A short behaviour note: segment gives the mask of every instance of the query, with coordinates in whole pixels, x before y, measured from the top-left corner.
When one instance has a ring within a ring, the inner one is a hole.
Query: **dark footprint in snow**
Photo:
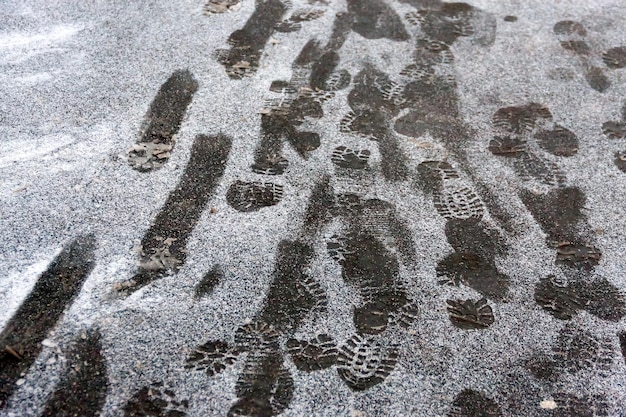
[[[235,181],[229,188],[226,195],[226,198],[229,205],[238,211],[243,212],[251,212],[260,210],[261,208],[268,207],[278,204],[281,200],[283,195],[283,186],[272,183]]]
[[[305,340],[289,339],[286,344],[288,351],[291,356],[294,363],[298,369],[306,372],[310,372],[328,368],[336,364],[338,351],[335,341],[328,334],[321,334],[310,340]]]
[[[162,167],[168,160],[175,144],[175,136],[178,132],[190,104],[199,87],[198,83],[188,70],[180,70],[173,73],[160,88],[144,118],[141,136],[137,142],[128,152],[128,161],[133,168],[141,172],[148,172]]]
[[[337,362],[337,371],[344,382],[354,391],[363,391],[383,382],[394,369],[397,361],[397,350],[393,347],[384,349],[378,344],[369,341],[358,335],[354,335],[349,339],[340,347]]]
[[[355,150],[348,148],[345,146],[339,146],[333,151],[331,159],[334,164],[341,168],[352,169],[363,169],[367,168],[370,155],[370,150]]]
[[[486,299],[481,299],[476,301],[467,299],[469,300],[447,300],[447,308],[450,320],[456,327],[463,329],[485,329],[492,325],[495,321],[492,309],[488,304]]]
[[[499,405],[494,401],[482,393],[471,389],[463,389],[455,398],[447,417],[502,417],[502,412]]]
[[[177,400],[176,395],[172,390],[165,388],[161,382],[156,382],[148,386],[144,386],[131,397],[124,407],[124,417],[143,417],[147,416],[160,417],[183,417],[187,415],[186,412],[189,404],[187,400]]]
[[[560,21],[555,24],[553,30],[560,42],[562,48],[578,56],[584,71],[585,78],[590,86],[595,90],[602,93],[612,85],[604,73],[603,69],[594,65],[593,60],[594,55],[598,55],[591,48],[586,40],[587,34],[587,30],[581,22],[569,21]]]

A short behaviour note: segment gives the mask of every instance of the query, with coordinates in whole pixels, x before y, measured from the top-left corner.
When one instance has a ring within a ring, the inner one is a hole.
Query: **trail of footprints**
[[[480,195],[484,192],[467,166],[463,146],[472,133],[459,116],[454,60],[450,47],[461,37],[475,37],[480,45],[490,45],[495,35],[494,17],[464,3],[429,2],[432,6],[404,15],[407,26],[388,4],[379,0],[349,2],[347,11],[335,15],[331,36],[325,45],[315,38],[306,43],[293,63],[291,80],[273,80],[268,98],[260,110],[260,139],[250,174],[275,180],[233,181],[224,198],[233,209],[244,214],[280,204],[285,188],[275,179],[287,175],[290,163],[281,153],[286,141],[304,160],[320,146],[320,133],[300,129],[307,122],[324,118],[323,103],[347,87],[350,110],[337,126],[342,133],[365,139],[361,148],[352,149],[339,142],[329,157],[336,175],[321,177],[314,186],[300,231],[279,243],[271,285],[260,311],[236,330],[230,340],[208,340],[195,347],[184,360],[186,370],[214,378],[239,361],[243,363],[234,390],[237,397],[227,415],[270,416],[285,412],[293,399],[296,386],[286,361],[291,361],[299,372],[314,372],[334,368],[338,377],[353,391],[365,391],[389,379],[401,357],[395,329],[411,329],[420,316],[400,269],[414,262],[416,249],[409,229],[390,202],[364,197],[357,192],[336,192],[333,185],[350,178],[359,185],[359,172],[379,172],[389,185],[417,178],[420,191],[431,199],[433,208],[445,221],[444,232],[452,251],[438,262],[435,273],[440,285],[467,286],[480,295],[470,299],[448,299],[445,304],[451,325],[462,331],[485,330],[497,322],[497,303],[509,301],[510,278],[498,270],[496,260],[509,252],[501,231],[490,215],[490,205]],[[555,122],[552,112],[542,104],[530,103],[498,109],[491,119],[496,132],[487,149],[511,167],[521,180],[518,195],[545,233],[561,274],[539,278],[533,292],[536,303],[556,319],[568,321],[582,309],[602,320],[617,322],[626,315],[626,303],[620,291],[607,279],[593,274],[602,257],[583,213],[585,197],[580,189],[569,185],[557,159],[576,155],[579,141],[575,133]],[[128,294],[184,266],[186,242],[222,177],[233,139],[220,135],[195,137],[186,171],[144,237],[136,276],[117,285],[116,290]],[[40,352],[41,343],[78,292],[93,266],[94,237],[83,236],[70,243],[49,267],[0,335],[4,350],[0,355],[0,409],[4,406]],[[167,163],[186,111],[199,86],[190,71],[176,71],[161,87],[146,114],[139,141],[128,151],[129,166],[141,172],[152,172]],[[69,366],[44,406],[42,415],[96,415],[103,408],[108,390],[107,366],[98,329],[93,329],[77,339],[67,354]],[[251,18],[228,38],[229,47],[214,54],[233,81],[255,73],[267,42],[274,33],[298,31],[303,23],[325,15],[324,1],[286,15],[293,5],[281,0],[257,0]],[[526,367],[538,380],[555,381],[563,374],[593,372],[607,377],[616,363],[614,341],[568,323],[560,330],[551,354],[540,353],[526,361]],[[359,301],[353,304],[353,335],[322,333],[301,339],[294,336],[305,320],[327,314],[328,296],[309,268],[319,255],[312,249],[332,221],[340,221],[343,230],[326,241],[327,255],[340,266],[343,283],[359,291]],[[365,38],[404,42],[412,39],[405,27],[417,30],[413,61],[394,78],[367,63],[354,77],[340,67],[339,51],[352,31]],[[140,388],[123,406],[124,416],[185,416],[190,403],[157,380]],[[563,21],[553,27],[563,47],[579,56],[589,85],[600,92],[611,86],[585,41],[586,30],[579,22]],[[552,397],[558,407],[553,416],[608,416],[612,407],[603,395],[577,395],[557,391]],[[422,161],[413,172],[401,148],[401,135],[417,138],[427,134],[442,142],[452,159]],[[470,387],[456,394],[447,416],[503,416],[502,406]],[[224,277],[223,266],[215,265],[198,283],[193,297],[208,297]],[[615,47],[601,55],[607,69],[626,67],[625,48]],[[204,8],[208,15],[239,9],[240,0],[210,0]],[[602,130],[610,139],[626,138],[625,120],[604,123]],[[376,146],[382,159],[379,166],[371,166],[371,146]],[[528,189],[535,181],[548,189],[540,196]],[[626,358],[626,333],[617,337]],[[615,163],[623,171],[624,161],[618,152]]]

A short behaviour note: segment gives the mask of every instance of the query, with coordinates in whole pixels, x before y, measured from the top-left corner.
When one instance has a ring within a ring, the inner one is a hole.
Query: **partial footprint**
[[[291,356],[294,363],[299,370],[307,372],[311,372],[328,368],[336,364],[338,352],[336,343],[328,334],[319,334],[314,339],[307,341],[305,340],[289,339],[286,344],[288,351]]]
[[[448,414],[448,417],[500,417],[503,415],[499,405],[494,401],[482,393],[471,389],[465,389],[456,395],[451,408]]]
[[[367,168],[370,155],[370,151],[366,149],[364,150],[353,150],[344,146],[339,146],[333,151],[331,159],[334,164],[341,168],[352,169],[363,169]]]
[[[457,327],[464,329],[482,329],[487,328],[492,325],[495,321],[492,309],[488,304],[486,299],[481,299],[476,301],[468,299],[469,300],[447,300],[447,308],[451,322]]]
[[[187,400],[177,400],[175,393],[171,390],[164,388],[163,384],[159,382],[155,382],[149,386],[145,386],[135,393],[128,401],[123,409],[125,417],[143,417],[147,416],[160,417],[183,417],[187,415],[186,412],[189,404]]]
[[[194,350],[186,360],[185,368],[200,371],[205,371],[209,377],[213,376],[220,373],[235,362],[240,352],[226,343],[221,341],[209,341],[193,349]]]

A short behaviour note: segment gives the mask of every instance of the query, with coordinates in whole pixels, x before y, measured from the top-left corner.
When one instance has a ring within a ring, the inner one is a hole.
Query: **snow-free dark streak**
[[[191,157],[177,186],[171,193],[142,240],[142,253],[138,270],[132,280],[119,286],[126,291],[134,291],[171,272],[176,272],[184,263],[186,259],[185,247],[189,237],[220,180],[224,172],[231,146],[231,139],[223,135],[211,136],[199,135],[195,138],[191,151]]]
[[[56,325],[64,312],[79,293],[85,280],[95,265],[94,251],[97,245],[93,235],[85,235],[77,238],[65,246],[61,252],[41,275],[30,293],[12,317],[0,335],[0,344],[4,349],[0,354],[0,409],[5,407],[8,399],[15,389],[15,382],[27,372],[38,356],[42,348],[42,342]]]

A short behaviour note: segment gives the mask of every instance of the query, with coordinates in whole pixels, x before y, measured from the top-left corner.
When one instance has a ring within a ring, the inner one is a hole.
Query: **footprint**
[[[311,372],[328,368],[336,364],[338,351],[335,341],[327,334],[319,334],[313,340],[305,341],[306,340],[289,339],[286,344],[288,351],[291,356],[294,363],[299,370],[307,372]]]
[[[220,373],[235,362],[240,352],[226,343],[221,341],[209,341],[193,349],[194,350],[186,360],[185,369],[193,369],[197,371],[204,371],[210,377]]]
[[[216,51],[215,56],[224,67],[227,74],[231,79],[240,79],[254,74],[258,69],[260,59],[264,52],[265,46],[275,30],[275,26],[280,22],[289,7],[282,0],[257,0],[255,9],[243,28],[233,31],[229,37],[228,42],[232,47],[229,49]]]
[[[232,140],[224,135],[213,136],[197,135],[192,146],[190,159],[176,187],[170,194],[141,241],[141,252],[138,271],[130,281],[115,285],[118,290],[128,293],[133,292],[169,273],[176,272],[186,261],[186,247],[187,241],[221,179],[229,156]]]
[[[273,326],[278,332],[291,334],[296,331],[308,315],[324,312],[327,308],[328,300],[325,292],[317,280],[310,276],[310,269],[315,253],[312,247],[299,241],[285,241],[280,242],[278,246],[273,279],[266,297],[263,308],[259,314],[258,319]]]
[[[461,283],[473,289],[488,298],[499,301],[503,299],[508,292],[508,286],[509,280],[506,275],[499,273],[493,260],[486,259],[472,252],[455,252],[438,263],[436,270],[437,276],[442,279],[438,283],[448,285],[459,286]]]
[[[123,409],[125,417],[143,417],[147,416],[162,417],[185,417],[189,405],[187,400],[177,400],[175,393],[171,390],[164,388],[163,383],[159,382],[155,382],[148,386],[144,386],[129,399]]]
[[[402,150],[397,136],[391,128],[391,118],[400,111],[396,98],[389,96],[388,86],[392,83],[388,75],[368,65],[355,77],[354,86],[348,96],[348,101],[352,110],[340,121],[340,131],[361,136],[377,143],[381,157],[381,169],[383,176],[387,181],[394,182],[406,180],[410,174],[407,165],[408,159]]]
[[[410,24],[415,26],[419,26],[422,32],[430,38],[451,46],[460,37],[465,37],[475,35],[475,29],[473,23],[474,8],[466,3],[442,3],[441,8],[421,10],[407,13],[405,17]]]
[[[602,124],[602,128],[603,132],[608,138],[613,139],[622,139],[626,138],[626,102],[623,103],[621,114],[621,121],[608,121]]]
[[[472,300],[447,300],[447,308],[450,320],[456,327],[463,329],[485,329],[492,325],[495,321],[492,309],[488,304],[485,298],[476,301]]]
[[[535,134],[534,138],[538,145],[544,150],[556,156],[566,157],[570,157],[576,154],[578,150],[579,142],[577,137],[574,132],[559,125],[555,125],[554,129],[541,131]]]
[[[64,247],[38,278],[33,288],[17,310],[11,317],[0,334],[0,344],[3,348],[0,354],[0,410],[7,406],[7,401],[15,389],[17,380],[27,373],[37,358],[42,348],[42,342],[59,321],[63,313],[71,304],[81,290],[83,284],[95,266],[96,241],[93,235],[85,235],[76,238]],[[97,368],[101,365],[94,363]]]
[[[323,16],[325,11],[321,9],[311,9],[307,10],[299,10],[293,13],[289,18],[278,23],[274,26],[275,30],[279,32],[287,33],[296,31],[300,30],[302,26],[301,23],[303,22],[315,20]]]
[[[333,151],[331,159],[334,164],[341,168],[350,169],[364,169],[368,167],[368,162],[370,155],[370,151],[366,149],[364,150],[353,150],[344,146],[339,146]]]
[[[482,201],[474,191],[469,187],[461,183],[454,181],[443,181],[443,184],[439,191],[434,193],[433,202],[436,209],[441,216],[447,219],[452,219],[467,220],[471,219],[477,221],[481,219],[484,213],[484,206]]]
[[[394,347],[384,349],[379,345],[369,341],[358,335],[353,335],[345,344],[340,347],[337,362],[337,370],[339,375],[349,388],[355,391],[364,391],[384,381],[394,369],[397,361],[397,349]]]
[[[549,109],[538,103],[531,102],[525,105],[506,107],[498,109],[494,114],[492,118],[492,122],[494,126],[507,132],[518,135],[528,132],[532,132],[537,126],[539,122],[551,121],[553,117]]]
[[[620,290],[605,278],[589,280],[585,277],[566,283],[561,282],[553,276],[549,276],[540,280],[535,287],[535,299],[536,303],[556,318],[569,321],[579,310],[584,310],[601,319],[616,322],[626,315],[626,300]]]
[[[263,353],[272,352],[278,350],[278,346],[280,334],[273,326],[260,320],[255,320],[250,323],[244,325],[238,328],[234,337],[235,342],[234,344],[236,351],[253,352],[259,352]]]
[[[605,377],[610,375],[614,360],[615,352],[610,339],[606,338],[601,339],[594,336],[589,332],[584,330],[578,329],[573,326],[565,326],[559,333],[558,339],[553,347],[553,359],[556,365],[557,369],[566,371],[571,374],[574,374],[581,371],[591,371]]]
[[[238,400],[230,409],[227,414],[229,417],[242,416],[275,416],[287,409],[292,399],[294,391],[294,382],[288,370],[284,367],[282,355],[276,353],[249,356],[236,384],[235,389]]]
[[[391,7],[381,0],[364,0],[357,2],[348,2],[348,13],[352,18],[352,30],[367,39],[379,39],[384,38],[395,41],[406,41],[410,39],[409,35],[406,31],[400,18]]]
[[[611,69],[620,69],[626,67],[626,47],[624,46],[609,49],[603,54],[602,58],[606,66]]]
[[[141,136],[135,145],[128,150],[128,163],[135,169],[141,172],[148,172],[160,168],[168,161],[175,143],[175,136],[178,132],[188,108],[199,87],[198,83],[188,70],[180,70],[173,73],[160,88],[144,118]]]
[[[592,63],[595,53],[586,42],[587,31],[583,24],[579,22],[566,20],[557,22],[554,26],[553,30],[560,42],[562,48],[577,55],[583,68],[585,77],[589,85],[595,90],[602,93],[612,85],[604,73],[603,69],[596,66]]]
[[[51,397],[47,401],[40,417],[50,417],[93,416],[100,415],[106,400],[108,386],[107,367],[105,359],[102,354],[101,337],[97,330],[88,331],[85,338],[80,337],[66,356],[69,366]]]
[[[542,279],[535,285],[534,298],[536,303],[542,308],[558,319],[563,320],[570,320],[580,310],[584,309],[586,302],[582,293],[581,295],[575,285],[570,285],[560,281],[555,276],[551,275]]]
[[[549,186],[561,186],[565,181],[565,176],[555,163],[541,156],[538,151],[542,150],[556,156],[568,157],[574,155],[578,149],[578,138],[573,132],[553,122],[553,116],[548,108],[538,103],[532,102],[528,104],[501,108],[496,111],[492,118],[492,124],[503,134],[494,136],[488,147],[492,154],[508,158],[517,174],[524,180],[528,181],[534,179]]]
[[[471,389],[465,389],[456,395],[447,417],[475,417],[479,416],[484,417],[500,417],[503,415],[499,405],[494,401],[482,393]]]
[[[579,188],[575,187],[556,188],[545,194],[534,194],[528,191],[521,191],[520,196],[522,201],[546,234],[549,245],[555,247],[562,242],[572,242],[585,241],[580,235],[579,230],[589,230],[590,226],[586,222],[586,217],[583,212],[586,201],[586,196]]]
[[[251,212],[260,210],[261,208],[274,206],[281,201],[283,194],[283,187],[274,183],[252,182],[244,182],[239,180],[231,184],[227,192],[226,197],[228,204],[236,210],[242,212]]]

